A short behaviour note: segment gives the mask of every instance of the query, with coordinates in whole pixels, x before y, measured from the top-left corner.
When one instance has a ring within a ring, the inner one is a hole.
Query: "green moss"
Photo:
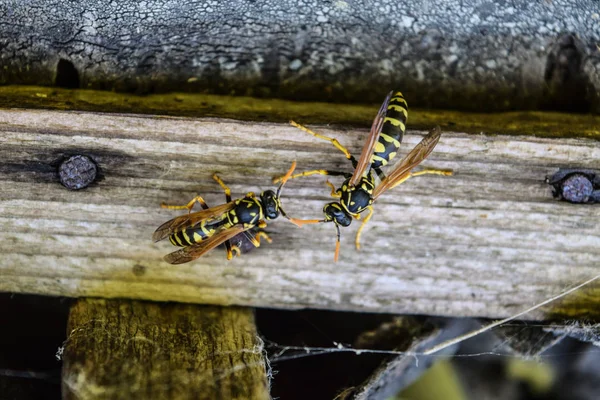
[[[178,93],[142,96],[104,91],[86,90],[71,90],[45,87],[23,86],[0,86],[0,107],[7,108],[14,107],[43,109],[152,114],[175,116],[232,118],[241,120],[285,122],[292,118],[306,124],[335,124],[359,126],[368,129],[380,104],[362,105],[352,105],[328,103],[304,102],[247,97]],[[582,137],[600,140],[600,116],[587,114],[569,114],[553,112],[530,112],[470,113],[454,111],[410,109],[408,128],[426,130],[438,124],[442,129],[470,133],[533,135],[543,137]]]
[[[410,385],[398,394],[394,399],[429,400],[441,399],[452,400],[463,400],[467,398],[460,384],[459,379],[450,362],[446,360],[442,360],[433,364],[431,368],[416,381]]]
[[[510,358],[507,363],[507,375],[509,379],[516,380],[527,383],[531,391],[541,396],[548,393],[551,389],[555,378],[554,373],[550,365],[529,360],[524,360],[516,358]]]
[[[546,310],[546,319],[550,320],[571,319],[586,319],[600,321],[600,284],[595,282],[569,295],[562,299],[551,304]]]

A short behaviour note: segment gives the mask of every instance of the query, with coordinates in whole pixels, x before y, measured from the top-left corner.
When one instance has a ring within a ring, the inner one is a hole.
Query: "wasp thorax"
[[[266,219],[270,220],[278,218],[280,206],[279,205],[279,200],[275,193],[271,189],[266,191],[262,192],[260,196],[264,214]]]
[[[325,221],[333,221],[338,225],[346,227],[350,225],[352,221],[352,217],[345,211],[339,203],[332,202],[325,205],[323,209],[325,216]]]

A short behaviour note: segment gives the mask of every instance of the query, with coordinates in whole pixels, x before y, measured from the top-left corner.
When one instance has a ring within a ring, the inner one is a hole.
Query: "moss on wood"
[[[328,124],[358,126],[368,128],[380,104],[358,105],[292,101],[273,99],[261,99],[249,97],[182,93],[162,94],[142,96],[104,91],[86,90],[71,90],[45,87],[23,86],[0,86],[0,107],[6,108],[15,107],[42,109],[72,110],[118,113],[134,113],[192,117],[215,117],[254,121],[283,122],[294,119],[306,124]],[[553,112],[533,112],[473,113],[444,110],[430,110],[410,109],[408,129],[428,130],[435,125],[440,125],[442,129],[456,132],[522,135],[569,138],[580,137],[600,139],[600,116],[587,114],[569,114]]]

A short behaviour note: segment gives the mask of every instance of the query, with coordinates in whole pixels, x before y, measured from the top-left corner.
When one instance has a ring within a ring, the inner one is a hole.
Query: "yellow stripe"
[[[390,99],[390,102],[396,101],[397,102],[403,103],[407,106],[408,106],[406,101],[400,93],[400,96],[395,96]]]
[[[377,155],[373,155],[372,160],[372,164],[374,161],[378,161],[384,164],[386,164],[388,160],[382,157]]]
[[[379,153],[385,152],[385,145],[382,143],[378,141],[375,145],[374,148],[374,152]],[[385,135],[382,132],[381,136]]]
[[[405,118],[407,118],[408,112],[404,107],[400,105],[390,104],[387,109],[392,109],[396,111],[402,112]]]
[[[184,245],[181,241],[177,234],[173,234],[172,236],[175,240],[180,246],[184,246]]]
[[[207,237],[210,236],[210,230],[205,227],[204,222],[200,227],[202,231]]]
[[[394,118],[387,117],[384,119],[384,123],[387,121],[391,123],[392,125],[400,127],[402,131],[405,131],[405,126],[403,122],[399,120]]]
[[[196,232],[194,232],[193,237],[195,242],[198,243],[202,241],[202,236]]]
[[[169,238],[170,242],[174,245],[177,246],[177,244],[175,240],[174,241],[173,236],[172,234]]]
[[[387,142],[392,143],[395,147],[399,148],[400,146],[400,142],[393,137],[390,136],[382,132],[380,135],[380,138],[382,138]]]
[[[186,232],[186,230],[185,230],[181,231],[181,232],[183,236],[187,242],[189,244],[193,243],[190,239]]]

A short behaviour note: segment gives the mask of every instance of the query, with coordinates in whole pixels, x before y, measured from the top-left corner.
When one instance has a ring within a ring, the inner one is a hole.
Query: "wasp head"
[[[323,211],[325,215],[325,222],[333,222],[337,225],[345,227],[351,225],[352,218],[342,207],[339,203],[334,202],[324,205]]]
[[[264,214],[266,219],[271,220],[278,218],[281,208],[279,197],[277,196],[275,192],[271,190],[263,191],[260,196]]]

